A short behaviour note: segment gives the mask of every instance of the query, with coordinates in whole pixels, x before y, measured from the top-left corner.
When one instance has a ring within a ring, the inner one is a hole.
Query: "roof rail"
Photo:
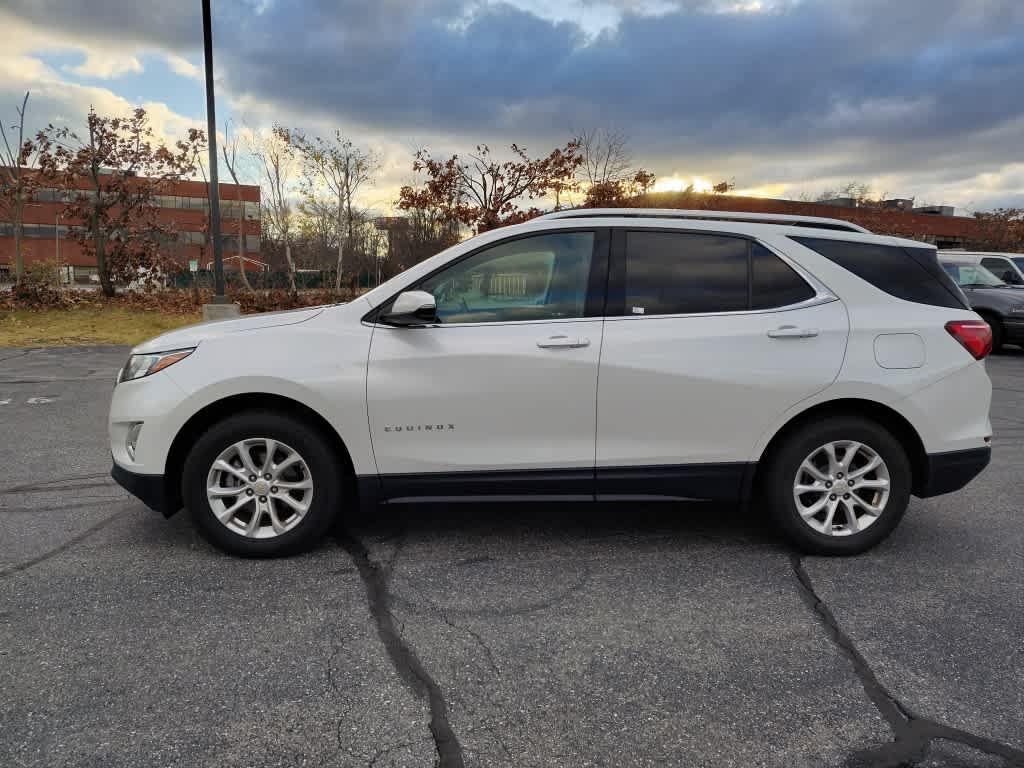
[[[575,208],[556,211],[543,215],[539,219],[603,218],[662,218],[688,220],[726,221],[744,223],[784,225],[862,233],[872,233],[867,229],[854,223],[840,219],[820,217],[781,214],[722,211],[642,208]]]

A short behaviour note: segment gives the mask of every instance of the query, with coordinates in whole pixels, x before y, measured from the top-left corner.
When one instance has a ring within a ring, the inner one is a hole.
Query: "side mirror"
[[[403,292],[395,299],[389,311],[380,316],[379,321],[385,324],[404,327],[413,326],[419,326],[438,322],[435,299],[433,295],[427,292],[415,290]]]

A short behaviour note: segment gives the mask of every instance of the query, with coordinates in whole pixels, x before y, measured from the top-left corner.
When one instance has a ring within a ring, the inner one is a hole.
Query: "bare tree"
[[[575,141],[579,144],[579,150],[583,160],[580,170],[581,180],[591,185],[612,183],[624,180],[632,174],[632,156],[628,146],[628,137],[622,132],[606,128],[595,128],[577,132]]]
[[[304,167],[304,178],[303,191],[307,200],[315,200],[319,190],[327,190],[336,206],[338,235],[337,246],[336,291],[342,287],[344,268],[344,257],[347,250],[351,254],[354,245],[355,225],[353,214],[353,200],[360,187],[372,181],[372,175],[379,165],[379,160],[375,154],[358,147],[336,130],[333,138],[325,139],[318,137],[308,138],[300,130],[292,130],[290,140],[302,156]]]
[[[291,228],[293,216],[292,199],[294,180],[298,165],[295,148],[292,144],[290,133],[286,128],[275,124],[269,134],[254,132],[251,137],[251,152],[260,164],[264,219],[283,243],[289,278],[290,290],[294,296],[297,292],[295,263],[292,256]]]
[[[337,215],[337,208],[333,200],[318,196],[308,195],[297,206],[296,226],[297,230],[296,245],[298,250],[304,252],[297,257],[297,261],[305,266],[323,270],[329,270],[335,267],[338,241],[344,238],[344,231]]]
[[[246,272],[245,245],[245,203],[242,197],[242,192],[238,169],[238,155],[239,139],[237,135],[231,136],[227,122],[225,128],[225,137],[221,147],[226,167],[237,189],[238,220],[238,247],[239,273],[243,284],[246,290],[252,291]]]
[[[29,93],[27,91],[20,107],[16,109],[18,116],[18,122],[10,128],[17,131],[17,144],[12,145],[2,122],[0,122],[0,132],[4,145],[4,152],[0,159],[0,203],[8,212],[12,222],[15,245],[15,281],[20,284],[24,271],[23,235],[24,211],[39,184],[39,178],[35,166],[39,155],[37,145],[30,139],[26,140],[24,135],[25,117]]]

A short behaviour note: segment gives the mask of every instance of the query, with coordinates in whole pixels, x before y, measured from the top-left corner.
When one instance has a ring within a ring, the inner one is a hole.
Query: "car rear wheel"
[[[199,438],[185,462],[182,481],[183,495],[198,530],[215,546],[232,554],[254,557],[284,556],[308,549],[322,539],[337,516],[342,500],[342,471],[329,444],[317,430],[298,419],[267,411],[252,411],[236,414],[214,425]]]
[[[908,506],[912,481],[910,463],[902,446],[887,430],[873,421],[852,417],[839,417],[805,425],[790,434],[768,460],[764,488],[772,514],[782,531],[793,544],[807,553],[825,555],[850,555],[866,551],[887,537],[898,524]]]

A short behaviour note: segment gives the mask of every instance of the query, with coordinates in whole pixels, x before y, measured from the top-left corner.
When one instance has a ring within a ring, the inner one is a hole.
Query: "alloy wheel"
[[[248,538],[264,539],[277,537],[295,528],[309,511],[314,491],[313,479],[306,461],[296,450],[282,442],[263,437],[240,440],[222,451],[210,468],[207,479],[207,498],[215,517],[232,532]]]
[[[885,462],[874,449],[858,441],[832,441],[812,451],[799,466],[793,483],[793,498],[801,518],[806,524],[819,533],[830,536],[848,536],[861,532],[876,522],[884,511],[890,495],[890,476]]]

